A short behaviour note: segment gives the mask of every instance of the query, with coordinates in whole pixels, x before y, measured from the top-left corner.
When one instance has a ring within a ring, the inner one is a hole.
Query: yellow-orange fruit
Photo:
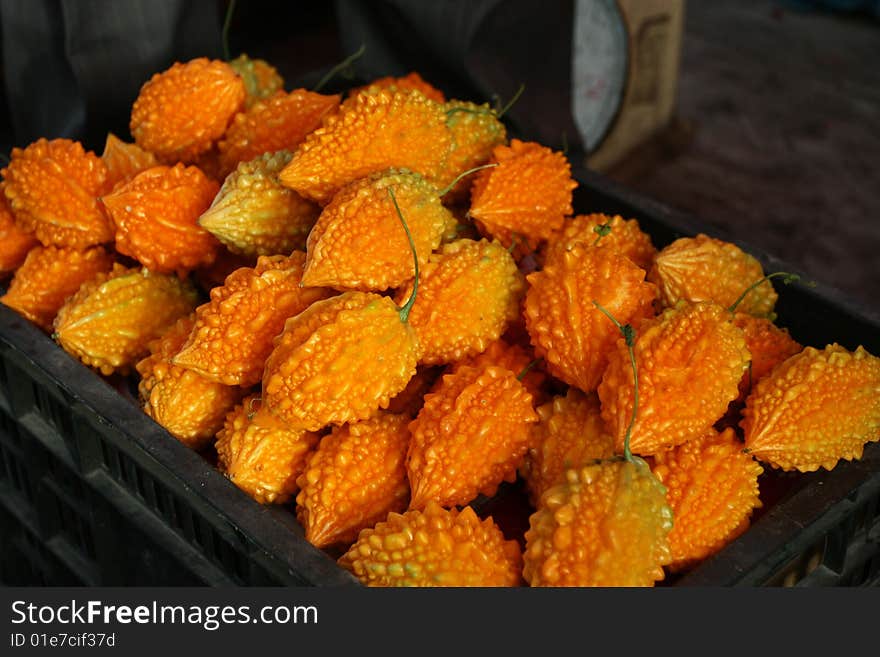
[[[807,347],[778,366],[756,384],[747,400],[740,425],[743,429],[746,447],[753,456],[762,462],[783,470],[812,471],[822,468],[830,471],[839,461],[861,458],[865,444],[880,440],[880,359],[860,346],[853,352],[835,342],[820,349]]]
[[[367,419],[377,410],[387,408],[390,400],[404,388],[415,373],[417,362],[417,347],[415,334],[409,324],[402,319],[398,308],[390,298],[371,293],[348,292],[316,302],[286,322],[267,361],[263,376],[263,400],[266,407],[292,426],[316,431],[326,426]]]
[[[375,93],[362,93],[357,95],[353,104],[328,117],[322,126],[308,135],[280,176],[282,183],[324,206],[342,186],[376,171],[392,168],[406,168],[422,174],[431,182],[437,181],[451,144],[451,137],[446,124],[446,115],[442,105],[427,98],[417,90],[380,90]]]
[[[227,415],[223,428],[217,434],[216,446],[218,457],[218,468],[233,483],[260,504],[281,504],[290,501],[298,490],[296,480],[305,467],[306,460],[320,439],[319,434],[291,428],[270,413],[266,412],[258,395],[249,395]]]
[[[426,97],[438,103],[445,103],[446,99],[443,92],[426,81],[422,77],[418,72],[413,71],[403,76],[388,76],[375,79],[366,85],[354,88],[349,92],[346,102],[351,102],[354,97],[363,92],[373,92],[383,89],[395,91],[400,90],[416,90],[420,92]]]
[[[593,302],[598,302],[622,324],[639,322],[653,315],[653,303],[656,297],[656,288],[645,280],[645,272],[626,257],[612,250],[577,244],[570,250],[561,252],[541,270],[527,275],[528,287],[524,304],[525,324],[536,353],[545,359],[549,372],[561,380],[589,393],[597,388],[619,335],[618,329]]]
[[[417,415],[424,402],[424,397],[429,391],[442,373],[442,367],[417,366],[416,373],[401,392],[391,398],[387,410],[391,413],[408,415],[413,418]]]
[[[665,578],[663,567],[672,560],[668,537],[673,525],[673,513],[666,500],[664,487],[641,459],[635,456],[633,462],[622,460],[607,460],[600,463],[571,468],[565,471],[565,481],[550,488],[542,495],[538,509],[529,517],[529,528],[525,535],[524,578],[532,586],[607,587],[648,587]]]
[[[41,138],[23,149],[13,148],[8,166],[0,171],[4,179],[3,190],[19,228],[34,235],[44,245],[80,249],[113,241],[112,228],[98,198],[107,190],[108,172],[102,159],[90,151],[86,151],[79,142],[61,138],[50,140]]]
[[[138,391],[145,413],[163,427],[173,436],[186,445],[197,450],[206,446],[222,427],[226,416],[241,399],[244,393],[241,388],[211,381],[190,370],[174,365],[171,360],[188,338],[195,320],[193,314],[181,318],[159,338],[148,344],[149,355],[136,363],[135,368],[140,377]]]
[[[623,254],[644,270],[650,270],[657,250],[648,234],[642,231],[637,219],[625,219],[619,215],[595,214],[579,215],[566,219],[561,230],[549,239],[542,255],[548,261],[559,257],[559,252],[570,250],[577,244],[613,249]]]
[[[406,509],[409,498],[409,484],[406,477],[405,458],[410,439],[407,423],[411,420],[408,416],[381,412],[372,418],[334,428],[329,435],[323,437],[315,452],[309,457],[305,469],[296,481],[300,491],[296,498],[296,516],[305,529],[306,539],[315,546],[323,547],[336,543],[353,543],[360,531],[385,519],[389,512],[401,512]]]
[[[451,100],[444,105],[447,115],[447,125],[452,136],[452,145],[440,179],[444,187],[451,184],[461,173],[490,162],[494,148],[507,142],[507,133],[505,125],[487,103],[480,104],[459,100]],[[470,175],[463,177],[443,198],[445,204],[469,201],[474,176]]]
[[[283,90],[284,84],[284,78],[275,67],[265,60],[260,58],[251,58],[245,52],[229,61],[229,65],[241,78],[244,84],[246,93],[245,107],[249,108],[255,103],[272,96],[279,91]]]
[[[667,489],[666,498],[673,512],[674,524],[668,538],[672,556],[669,568],[673,571],[679,571],[715,553],[739,536],[748,528],[753,510],[761,506],[758,479],[764,469],[751,456],[743,452],[743,445],[731,427],[719,433],[713,429],[702,435],[654,457],[652,468],[654,474]]]
[[[151,273],[146,270],[115,265],[110,273],[97,275],[82,285],[76,293],[66,301],[59,311],[54,322],[55,338],[62,348],[88,366],[95,368],[105,375],[116,373],[127,374],[134,365],[148,353],[148,345],[175,324],[178,319],[191,313],[197,302],[197,292],[190,283],[175,276]]]
[[[791,337],[787,329],[779,327],[768,319],[743,313],[735,313],[733,323],[743,331],[747,347],[751,356],[750,364],[740,383],[740,394],[738,400],[743,402],[755,383],[768,374],[774,367],[800,351],[804,347]]]
[[[154,154],[144,150],[136,144],[125,142],[112,133],[108,133],[101,158],[107,169],[107,187],[111,190],[118,184],[127,182],[140,172],[160,164]]]
[[[320,126],[325,117],[337,109],[340,101],[340,95],[325,95],[303,89],[296,89],[290,92],[279,91],[269,97],[255,103],[246,110],[236,114],[218,145],[220,169],[225,174],[232,172],[239,163],[249,161],[265,153],[283,150],[294,151],[302,143],[306,136]]]
[[[484,351],[491,342],[500,338],[509,323],[517,317],[521,298],[525,290],[525,281],[511,255],[497,242],[461,239],[444,245],[439,252],[431,255],[428,263],[420,272],[418,292],[409,320],[418,337],[420,352],[419,363],[433,365],[451,363],[464,357]],[[411,284],[399,290],[396,298],[399,304],[410,297],[412,289]]]
[[[226,179],[210,206],[198,219],[198,224],[216,238],[234,253],[250,256],[288,254],[295,250],[305,251],[306,240],[320,213],[320,207],[279,183],[278,172],[290,161],[291,153],[283,150],[264,154],[246,162],[241,162]]]
[[[364,585],[375,587],[498,587],[517,586],[521,584],[522,554],[515,540],[506,540],[500,528],[490,517],[481,521],[471,507],[447,510],[432,502],[423,510],[410,510],[402,514],[391,512],[385,521],[362,531],[357,540],[338,561],[339,565],[353,573]]]
[[[644,456],[655,454],[702,435],[721,417],[738,394],[738,386],[750,359],[742,330],[734,325],[727,310],[712,302],[681,303],[657,317],[643,322],[638,328],[634,349],[638,378],[638,414],[633,426],[630,444],[632,452]],[[615,450],[622,453],[626,432],[632,418],[634,383],[630,353],[621,337],[610,354],[608,365],[598,389],[602,416],[615,438]]]
[[[116,248],[119,252],[132,257],[154,272],[184,274],[197,267],[212,263],[220,247],[219,241],[197,223],[200,216],[211,204],[220,186],[196,167],[177,164],[173,166],[161,165],[145,170],[102,199],[115,225]]]
[[[7,292],[0,298],[0,302],[10,307],[47,332],[51,331],[54,319],[65,301],[85,283],[101,273],[109,272],[113,264],[113,257],[102,247],[98,246],[83,250],[64,248],[35,246],[28,253],[23,264],[17,269],[9,284]]]
[[[228,63],[201,57],[185,62],[176,62],[169,68],[152,76],[141,88],[132,108],[130,130],[136,144],[160,158],[164,163],[191,162],[199,155],[207,151],[224,133],[234,115],[243,107],[246,97],[245,85],[242,79]]]
[[[570,164],[564,155],[537,143],[512,139],[509,144],[496,146],[490,161],[499,165],[476,172],[472,187],[470,214],[481,228],[508,247],[512,244],[514,234],[532,249],[562,228],[565,217],[572,214],[572,193],[577,183],[571,176]]]
[[[724,307],[730,307],[748,287],[764,277],[763,267],[758,260],[735,245],[700,233],[695,237],[680,238],[662,249],[656,256],[647,278],[658,286],[660,294],[659,299],[666,308],[681,300],[692,301],[712,301]],[[770,281],[766,280],[750,292],[737,307],[737,311],[773,319],[773,310],[778,296]]]
[[[532,396],[534,405],[544,402],[547,395],[545,388],[549,375],[541,369],[541,362],[536,360],[531,350],[521,345],[509,342],[502,338],[489,343],[483,352],[457,360],[451,366],[451,372],[461,367],[474,367],[479,368],[492,365],[508,369],[518,377]]]
[[[329,296],[333,292],[323,288],[304,287],[300,285],[305,255],[302,251],[295,251],[289,256],[260,256],[254,268],[241,268],[232,273],[222,286],[211,289],[209,301],[197,308],[195,321],[191,334],[173,359],[174,364],[189,369],[210,380],[230,385],[250,386],[260,382],[266,361],[274,346],[273,340],[282,330],[287,319],[297,314],[314,302]]]
[[[410,425],[412,437],[407,458],[407,469],[411,492],[410,508],[422,508],[432,499],[445,507],[468,504],[480,494],[493,496],[502,482],[513,482],[530,444],[530,425],[538,420],[530,395],[515,374],[504,368],[489,366],[481,368],[460,367],[453,373],[444,375],[425,398],[424,406]]]
[[[590,465],[594,461],[608,458],[614,455],[614,439],[606,429],[600,414],[599,400],[595,393],[586,394],[571,386],[565,395],[558,395],[551,401],[536,408],[540,421],[532,427],[532,444],[519,471],[525,480],[531,504],[537,507],[542,494],[551,487],[564,481],[566,468]]]
[[[421,266],[425,266],[432,251],[438,247],[444,230],[455,221],[450,211],[442,205],[436,188],[421,175],[407,170],[392,169],[374,173],[343,187],[323,209],[308,237],[306,266],[303,278],[304,284],[368,291],[380,291],[401,286],[414,278],[414,264],[408,238],[389,193],[393,191],[397,203],[407,223]]]
[[[24,230],[16,224],[14,217],[4,195],[0,191],[0,277],[13,272],[21,266],[31,249],[37,246],[39,242],[33,233]]]

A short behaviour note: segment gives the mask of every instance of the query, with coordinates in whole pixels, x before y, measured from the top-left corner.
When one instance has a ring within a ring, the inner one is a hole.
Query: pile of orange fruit
[[[449,98],[417,74],[383,78],[340,95],[286,88],[270,63],[243,55],[229,62],[202,58],[176,63],[145,82],[130,114],[131,142],[110,134],[100,156],[71,139],[42,139],[11,152],[0,194],[0,272],[9,279],[1,301],[46,331],[68,354],[105,376],[133,376],[144,411],[180,442],[215,457],[218,469],[257,503],[285,505],[296,515],[309,542],[330,554],[365,584],[380,586],[651,586],[711,556],[746,530],[761,501],[758,478],[766,469],[811,471],[860,457],[866,443],[880,439],[880,359],[861,348],[803,346],[775,321],[774,274],[736,245],[701,233],[658,248],[635,218],[573,212],[574,180],[566,153],[509,136],[500,111],[489,104]],[[528,528],[514,535],[478,505],[514,483],[527,493]]]

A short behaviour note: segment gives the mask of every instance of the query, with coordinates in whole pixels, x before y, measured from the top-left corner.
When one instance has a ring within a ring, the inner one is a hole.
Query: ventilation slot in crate
[[[0,442],[0,481],[4,482],[20,495],[24,501],[33,506],[34,502],[34,487],[27,469],[22,458],[12,449]]]
[[[77,550],[79,556],[92,562],[96,561],[96,550],[91,525],[88,517],[84,517],[84,511],[80,509],[74,504],[67,500],[66,495],[56,490],[54,486],[49,486],[56,507],[59,520],[59,530],[64,539]]]
[[[4,441],[10,443],[20,450],[22,447],[22,439],[20,433],[19,427],[15,420],[0,409],[0,441]]]
[[[73,432],[73,424],[70,410],[68,405],[58,400],[45,388],[34,382],[33,385],[35,405],[41,416],[60,436],[66,440],[72,440]]]
[[[10,407],[8,382],[9,378],[4,364],[5,358],[0,358],[0,408],[8,410]]]

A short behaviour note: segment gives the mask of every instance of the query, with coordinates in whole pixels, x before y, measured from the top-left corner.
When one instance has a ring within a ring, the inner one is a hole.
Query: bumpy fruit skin
[[[244,52],[234,59],[229,61],[229,65],[241,78],[244,84],[246,93],[245,108],[249,108],[256,103],[272,96],[284,88],[284,78],[277,69],[264,59],[250,57]]]
[[[81,249],[113,241],[112,228],[98,198],[107,190],[108,172],[102,159],[90,151],[86,151],[79,142],[61,138],[50,140],[41,138],[23,149],[13,148],[8,166],[0,171],[4,180],[3,191],[20,229],[34,234],[43,245]]]
[[[340,101],[340,95],[325,95],[302,89],[296,89],[290,92],[280,91],[269,97],[255,103],[245,111],[236,114],[218,145],[220,169],[225,174],[231,173],[240,162],[249,161],[265,153],[283,150],[294,151],[310,133],[320,126],[325,117],[335,111]]]
[[[200,216],[209,207],[219,190],[219,185],[196,167],[177,164],[173,166],[162,165],[145,170],[103,198],[104,204],[111,216],[115,227],[116,247],[119,252],[134,258],[150,270],[159,273],[176,273],[184,275],[194,268],[209,264],[215,259],[220,246],[220,242],[197,223]]]
[[[178,319],[191,313],[197,302],[197,293],[192,284],[175,276],[151,273],[146,270],[115,265],[109,274],[100,274],[83,284],[75,294],[67,300],[58,313],[54,321],[55,338],[62,348],[85,364],[96,369],[106,376],[115,373],[125,374],[148,353],[148,345],[175,324]]]
[[[631,452],[645,456],[655,454],[702,435],[721,417],[738,394],[738,386],[751,358],[742,331],[732,323],[730,312],[712,302],[682,303],[653,319],[647,320],[638,327],[634,349],[638,376],[639,404],[630,442]],[[603,418],[615,438],[615,449],[619,454],[623,451],[624,439],[632,416],[634,388],[631,360],[625,341],[621,337],[610,354],[608,365],[598,389]]]
[[[295,250],[305,250],[306,240],[320,213],[320,207],[279,183],[278,173],[291,160],[291,152],[282,150],[261,155],[247,162],[240,163],[226,179],[209,207],[198,219],[198,224],[234,253],[249,256],[287,254]]]
[[[297,480],[300,491],[296,499],[296,516],[305,529],[306,540],[319,548],[336,543],[350,543],[356,541],[359,531],[385,519],[390,512],[403,512],[407,507],[409,496],[409,484],[406,476],[405,461],[410,435],[407,425],[410,420],[408,416],[380,412],[372,418],[334,428],[330,434],[322,438],[318,448],[309,458],[305,469]]]
[[[266,407],[291,426],[316,431],[326,426],[367,419],[377,410],[387,408],[390,399],[404,389],[416,371],[417,359],[416,337],[411,327],[401,319],[398,308],[390,298],[371,293],[348,292],[312,304],[302,312],[287,321],[267,361],[263,376],[263,399]]]
[[[496,167],[484,169],[476,173],[471,192],[471,205],[469,213],[483,230],[497,239],[507,248],[511,245],[515,234],[533,249],[561,228],[565,217],[572,214],[572,193],[578,183],[571,177],[571,165],[563,154],[536,143],[512,139],[509,145],[500,145],[495,148],[490,162],[498,163]]]
[[[732,243],[700,234],[695,237],[680,238],[662,249],[656,256],[647,278],[659,286],[660,300],[664,307],[671,307],[680,300],[693,301],[712,301],[724,307],[730,307],[748,287],[764,277],[764,271],[759,261]],[[769,280],[763,282],[748,294],[737,307],[737,311],[771,318],[778,296]]]
[[[595,393],[586,394],[571,386],[564,396],[558,395],[551,401],[536,408],[540,421],[532,427],[532,446],[527,453],[520,472],[525,481],[531,504],[537,507],[542,494],[551,487],[564,481],[566,468],[589,465],[595,461],[612,457],[614,453],[614,439],[606,429],[601,418],[599,400]]]
[[[447,125],[452,136],[452,146],[441,176],[441,182],[444,188],[453,182],[457,176],[468,170],[488,163],[496,146],[507,143],[507,134],[506,127],[487,103],[481,104],[458,100],[451,100],[444,105],[447,115]],[[462,178],[443,198],[445,204],[462,203],[469,200],[475,173]]]
[[[673,559],[668,566],[672,572],[680,571],[717,552],[744,532],[748,527],[753,510],[761,507],[758,479],[764,468],[749,455],[743,452],[743,445],[731,427],[720,433],[712,429],[703,435],[655,456],[651,467],[654,474],[667,489],[666,498],[673,512],[674,526],[668,537]]]
[[[768,375],[757,383],[747,400],[740,425],[743,429],[746,447],[755,458],[778,469],[808,472],[823,468],[830,471],[839,461],[861,458],[865,444],[880,440],[880,358],[872,355],[860,346],[853,352],[836,343],[832,343],[820,350],[813,347],[807,347],[778,366]]]
[[[291,500],[298,490],[296,480],[305,467],[306,460],[320,439],[319,434],[290,428],[264,409],[258,395],[252,395],[247,397],[227,415],[223,428],[218,432],[216,443],[219,470],[237,486],[260,504],[282,504]]]
[[[736,326],[743,330],[747,347],[751,355],[751,361],[748,369],[740,383],[740,389],[739,402],[744,402],[754,384],[763,378],[777,365],[783,362],[803,349],[803,345],[794,340],[787,330],[778,326],[769,320],[744,313],[736,313],[733,321]]]
[[[518,317],[520,301],[525,290],[525,281],[511,255],[497,242],[461,239],[444,245],[438,253],[432,254],[427,265],[421,270],[417,297],[409,317],[409,322],[417,334],[420,348],[419,363],[434,365],[449,363],[484,351],[491,342],[500,338],[509,323]],[[396,300],[400,303],[409,298],[413,287],[409,286],[399,289]]]
[[[413,71],[404,76],[389,76],[378,78],[363,86],[354,88],[350,92],[345,102],[351,102],[354,97],[365,91],[374,92],[378,90],[417,90],[429,99],[441,104],[447,101],[443,92],[426,81],[422,77],[418,72]]]
[[[185,62],[176,62],[169,68],[152,76],[141,88],[132,108],[130,130],[136,144],[145,150],[153,153],[165,163],[190,162],[209,149],[224,133],[232,118],[244,105],[246,97],[245,83],[228,63],[202,57]]]
[[[342,188],[324,208],[308,237],[304,284],[328,286],[340,289],[357,289],[365,291],[380,291],[401,286],[414,278],[414,264],[408,238],[388,192],[392,190],[409,229],[421,267],[425,266],[431,253],[439,246],[442,235],[447,226],[455,221],[451,213],[441,202],[436,188],[421,175],[407,170],[392,169],[369,175]]]
[[[76,249],[35,246],[28,253],[23,264],[18,268],[10,282],[7,292],[0,298],[0,302],[12,308],[45,331],[50,332],[57,313],[68,298],[78,291],[81,285],[102,273],[109,272],[113,264],[113,257],[100,246],[81,251]]]
[[[407,469],[411,490],[410,508],[423,508],[431,500],[445,507],[468,504],[480,494],[493,496],[502,482],[513,482],[530,444],[530,425],[538,420],[530,395],[515,374],[504,368],[488,366],[483,368],[460,367],[452,374],[444,375],[425,399],[424,406],[410,425],[412,437],[407,458]]]
[[[446,115],[441,104],[427,98],[417,90],[380,90],[375,93],[362,93],[357,95],[353,104],[328,117],[322,126],[308,135],[280,176],[281,182],[306,197],[325,205],[340,188],[371,173],[391,168],[406,168],[422,174],[431,182],[437,182],[451,144],[451,137],[446,125]]]
[[[374,587],[512,587],[521,585],[522,554],[516,541],[506,539],[491,517],[481,521],[471,507],[447,510],[432,502],[423,510],[410,510],[403,514],[390,513],[385,521],[362,531],[357,540],[338,561],[339,565],[353,573],[364,585]]]
[[[188,315],[180,319],[158,339],[148,345],[149,355],[136,363],[135,367],[139,376],[138,391],[145,413],[181,442],[196,450],[204,448],[222,427],[226,416],[241,399],[245,391],[236,386],[229,386],[206,379],[193,371],[174,365],[172,359],[189,336],[195,320],[194,315]]]
[[[648,587],[665,578],[663,567],[672,560],[668,537],[673,525],[672,510],[666,500],[664,487],[640,458],[634,456],[634,461],[611,460],[566,470],[564,482],[552,487],[543,494],[537,510],[530,516],[524,555],[523,577],[532,586],[613,587]]]
[[[22,265],[31,249],[37,246],[39,242],[33,233],[24,230],[17,225],[5,196],[0,191],[0,278],[14,271]]]
[[[532,396],[534,404],[543,403],[547,397],[546,386],[549,376],[542,370],[540,361],[537,362],[531,350],[519,344],[511,343],[501,338],[490,343],[483,352],[457,360],[450,366],[451,372],[461,367],[475,367],[479,368],[492,365],[508,369],[518,377]]]
[[[549,259],[544,269],[527,275],[528,285],[524,305],[526,327],[536,353],[545,359],[549,372],[561,380],[586,392],[594,391],[599,384],[619,335],[618,329],[593,302],[597,302],[622,324],[636,324],[653,315],[653,304],[656,298],[656,288],[645,280],[645,272],[626,257],[614,251],[576,243],[571,250],[560,252],[556,258]]]
[[[645,271],[649,271],[657,251],[649,235],[641,229],[637,219],[625,219],[619,215],[595,214],[578,215],[565,220],[562,229],[552,236],[546,244],[543,254],[545,261],[551,261],[558,258],[560,252],[569,251],[577,244],[613,249],[623,254]],[[595,230],[601,226],[607,226],[610,230],[604,236]]]
[[[443,372],[443,367],[418,366],[414,375],[404,389],[390,400],[387,410],[391,413],[408,415],[412,418],[416,417],[423,405],[425,396],[430,390]]]
[[[174,364],[189,369],[210,380],[229,385],[251,386],[260,382],[266,361],[274,347],[274,339],[282,330],[287,319],[297,314],[314,302],[329,296],[332,292],[323,288],[304,287],[300,285],[305,256],[302,251],[295,251],[289,256],[260,256],[254,268],[241,268],[232,273],[222,286],[211,289],[209,301],[197,308],[195,323],[190,335],[173,360]]]
[[[127,182],[140,172],[158,165],[159,163],[154,154],[144,150],[136,144],[126,143],[113,134],[108,133],[101,158],[107,169],[107,187],[112,191],[118,184]]]

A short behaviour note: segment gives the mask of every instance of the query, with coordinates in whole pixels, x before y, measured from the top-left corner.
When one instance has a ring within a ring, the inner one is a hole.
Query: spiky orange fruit
[[[102,247],[98,246],[83,250],[64,248],[35,246],[28,253],[23,264],[17,269],[9,284],[7,292],[0,298],[0,302],[12,308],[45,331],[50,333],[55,318],[62,305],[85,283],[101,273],[109,272],[113,264],[113,257]]]
[[[296,480],[303,470],[308,456],[320,440],[319,434],[291,428],[270,413],[265,412],[259,397],[256,393],[247,397],[227,415],[223,427],[217,434],[216,446],[218,457],[218,468],[233,483],[260,504],[281,504],[290,501],[298,490]]]
[[[525,290],[525,281],[510,253],[498,243],[483,239],[479,241],[460,239],[442,246],[440,251],[431,255],[428,263],[420,272],[418,294],[409,320],[418,337],[421,364],[445,364],[484,351],[490,343],[500,337],[509,323],[517,317],[521,298]],[[413,285],[399,290],[396,298],[400,301],[409,297]]]
[[[619,215],[610,215],[599,213],[579,215],[566,219],[561,230],[549,239],[542,255],[545,260],[554,260],[559,257],[559,252],[571,250],[576,244],[581,244],[613,249],[628,257],[638,266],[646,271],[650,270],[657,251],[649,234],[643,231],[636,219],[625,219]]]
[[[322,126],[308,135],[280,176],[282,183],[303,195],[325,205],[342,186],[377,171],[393,168],[406,168],[424,175],[430,182],[437,182],[451,144],[451,137],[446,124],[446,115],[442,105],[425,97],[421,92],[414,90],[379,90],[375,93],[362,93],[357,95],[353,104],[328,117]]]
[[[244,84],[246,93],[245,108],[249,108],[256,103],[272,96],[284,88],[284,80],[278,69],[264,59],[249,57],[245,52],[229,61],[229,65],[241,78]]]
[[[426,97],[438,103],[447,102],[444,93],[433,85],[428,82],[416,71],[412,71],[403,76],[387,76],[375,79],[365,85],[351,89],[346,100],[348,103],[357,95],[366,91],[374,91],[382,89],[395,91],[400,90],[416,90],[420,92]]]
[[[170,434],[189,447],[198,450],[206,446],[222,427],[226,416],[241,399],[244,393],[241,387],[229,386],[206,379],[193,371],[174,365],[172,359],[189,336],[195,320],[192,314],[181,318],[159,338],[148,344],[149,355],[136,363],[135,368],[139,376],[138,391],[145,413],[166,429]]]
[[[154,272],[185,274],[196,267],[211,264],[220,248],[219,240],[198,225],[198,219],[211,204],[220,186],[196,167],[179,164],[172,166],[159,165],[137,174],[131,181],[118,187],[102,199],[115,225],[116,248],[119,252],[132,257]]]
[[[821,469],[831,470],[839,461],[861,458],[865,444],[880,440],[880,359],[860,346],[853,352],[835,342],[820,349],[808,346],[776,367],[770,374],[758,381],[747,399],[741,423],[746,447],[755,458],[778,469],[806,472]]]
[[[245,85],[242,79],[228,63],[202,57],[183,62],[176,62],[169,68],[152,76],[141,88],[131,110],[130,130],[136,144],[145,150],[153,153],[165,163],[190,162],[209,149],[225,132],[234,115],[243,107],[246,97]]]
[[[438,247],[444,230],[456,221],[451,213],[441,202],[436,187],[419,174],[407,170],[391,169],[374,173],[343,187],[323,209],[308,237],[306,264],[303,279],[305,285],[328,286],[340,289],[358,289],[366,291],[380,291],[401,286],[414,278],[414,265],[408,236],[401,224],[395,206],[395,199],[406,220],[421,266],[425,267],[432,251]],[[394,201],[389,195],[389,188],[395,195]]]
[[[681,300],[692,301],[712,301],[724,307],[731,307],[749,286],[765,276],[763,268],[759,261],[736,245],[704,234],[700,234],[695,237],[680,238],[662,249],[655,258],[647,279],[657,284],[660,294],[659,299],[666,308]],[[737,311],[771,318],[778,295],[769,280],[765,280],[748,294],[737,307]]]
[[[564,471],[571,467],[587,465],[595,461],[608,458],[614,455],[614,439],[607,430],[601,417],[598,396],[594,393],[586,394],[571,386],[565,395],[558,395],[550,401],[536,408],[540,420],[532,428],[532,444],[519,471],[525,480],[531,504],[537,507],[542,494],[551,487],[565,481]]]
[[[511,139],[510,144],[495,146],[490,161],[499,165],[476,172],[471,191],[470,215],[485,232],[499,240],[508,248],[513,242],[514,234],[534,249],[562,228],[565,217],[572,214],[572,193],[578,183],[571,177],[570,163],[563,154],[537,143]]]
[[[502,482],[513,482],[530,443],[530,425],[538,420],[531,396],[513,372],[502,367],[488,366],[481,368],[462,367],[442,377],[425,399],[424,405],[410,425],[412,437],[407,458],[407,469],[411,490],[410,508],[423,508],[431,500],[445,507],[468,504],[480,494],[493,496]]]
[[[197,294],[191,283],[175,276],[152,273],[144,269],[128,268],[116,263],[108,274],[99,274],[88,281],[61,307],[54,321],[55,339],[70,354],[107,376],[115,372],[126,374],[148,351],[148,344],[171,328],[179,318],[188,315],[196,308]]]
[[[136,144],[125,142],[112,133],[108,133],[101,158],[107,169],[107,187],[111,190],[118,184],[127,182],[140,172],[160,164],[154,154],[144,150]]]
[[[306,240],[320,213],[320,207],[280,183],[278,173],[291,160],[291,152],[282,150],[263,154],[247,162],[241,162],[226,179],[210,206],[198,219],[198,224],[221,242],[232,252],[248,256],[287,254],[295,250],[305,251]]]
[[[20,229],[34,234],[43,245],[80,249],[113,241],[112,228],[98,198],[107,190],[108,173],[104,162],[93,152],[85,150],[79,142],[61,138],[49,140],[41,138],[22,149],[13,147],[9,164],[0,173],[4,179],[3,191]]]
[[[655,318],[644,321],[638,328],[634,349],[638,378],[639,412],[632,429],[630,445],[632,452],[644,456],[655,454],[705,434],[724,414],[730,403],[738,396],[738,386],[750,359],[742,330],[734,325],[730,312],[713,302],[681,303]],[[615,438],[615,451],[622,451],[626,433],[631,421],[634,398],[634,379],[629,351],[622,337],[609,355],[608,364],[598,389],[602,416]]]
[[[522,553],[516,541],[507,539],[492,518],[480,519],[471,507],[447,510],[432,502],[423,510],[410,510],[402,514],[391,512],[385,521],[362,531],[357,540],[338,561],[339,565],[352,573],[366,586],[402,587],[498,587],[517,586],[521,584]]]
[[[329,435],[323,437],[297,481],[300,491],[296,498],[296,516],[305,529],[306,539],[315,546],[323,547],[336,543],[353,543],[360,531],[385,519],[390,512],[402,512],[408,507],[409,485],[406,474],[405,461],[410,435],[407,425],[410,420],[408,416],[381,412],[372,418],[334,428]]]
[[[731,427],[719,433],[713,429],[670,450],[658,454],[653,458],[652,471],[667,490],[666,497],[673,512],[674,522],[669,538],[672,559],[669,566],[672,571],[680,571],[717,552],[740,535],[748,528],[753,511],[762,506],[759,494],[758,478],[764,469],[752,456],[743,452],[743,445]]]
[[[441,181],[445,186],[451,184],[461,173],[490,162],[494,148],[507,142],[507,129],[495,111],[487,105],[458,100],[451,100],[445,104],[447,124],[452,137],[452,146],[445,163]],[[465,202],[469,199],[474,176],[465,176],[442,198],[448,204]]]
[[[256,102],[246,110],[236,114],[222,138],[218,143],[219,160],[221,172],[225,175],[233,171],[239,163],[249,161],[265,153],[283,150],[295,151],[307,136],[320,126],[325,117],[336,110],[340,101],[340,95],[326,95],[303,89],[296,89],[289,92],[279,91],[271,96]]]
[[[400,310],[389,297],[363,292],[347,292],[315,303],[286,322],[267,361],[263,376],[263,400],[266,407],[292,426],[316,431],[326,426],[367,419],[377,410],[387,408],[390,400],[404,388],[415,373],[417,362],[417,346],[415,334]]]
[[[260,382],[266,361],[274,346],[273,340],[282,330],[287,319],[297,314],[314,302],[329,296],[332,292],[324,288],[304,287],[300,285],[305,257],[304,252],[296,251],[289,256],[260,256],[254,268],[240,268],[233,272],[222,286],[211,289],[209,301],[197,308],[195,322],[190,335],[173,359],[173,364],[189,369],[210,380],[230,385],[250,386]]]
[[[540,359],[536,359],[531,350],[519,344],[509,342],[502,337],[488,344],[485,350],[478,354],[465,357],[454,362],[450,367],[452,371],[462,367],[481,367],[493,365],[505,368],[515,373],[532,396],[534,405],[542,404],[547,396],[546,387],[548,380],[548,375],[542,368]]]
[[[408,415],[413,418],[417,415],[424,402],[424,398],[442,373],[442,367],[417,366],[416,372],[401,392],[391,398],[387,410],[391,413]]]
[[[744,313],[736,313],[733,323],[743,331],[747,347],[751,356],[750,364],[740,383],[740,390],[739,401],[744,401],[754,384],[766,376],[774,367],[802,350],[803,346],[792,337],[787,329],[779,327],[768,319]]]
[[[0,278],[15,271],[22,265],[31,249],[40,244],[33,233],[24,230],[16,224],[15,220],[4,194],[0,191]]]
[[[536,354],[544,358],[549,372],[561,380],[587,393],[597,388],[619,336],[617,328],[593,303],[598,302],[622,323],[637,323],[653,315],[653,303],[656,297],[656,287],[645,281],[645,271],[614,250],[576,243],[571,250],[559,251],[558,257],[548,260],[543,270],[527,275],[528,287],[524,304],[525,324]]]
[[[524,578],[532,586],[648,587],[665,578],[664,567],[672,560],[668,537],[673,525],[673,513],[666,500],[665,489],[642,459],[634,457],[632,461],[618,459],[566,469],[564,481],[548,489],[541,497],[538,508],[529,518],[529,528],[525,535]]]

